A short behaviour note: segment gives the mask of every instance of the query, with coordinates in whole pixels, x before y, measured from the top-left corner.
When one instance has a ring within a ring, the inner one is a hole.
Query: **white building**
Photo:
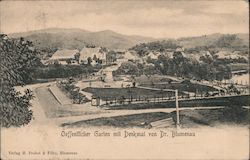
[[[122,58],[118,58],[117,61],[120,62],[127,62],[128,60],[136,62],[139,62],[143,60],[141,58],[137,56],[135,52],[127,51],[122,55]]]
[[[92,60],[92,65],[94,65],[98,63],[98,60],[97,59],[101,60],[103,65],[106,61],[106,53],[104,52],[99,51],[102,49],[100,47],[92,48],[86,48],[86,47],[82,49],[80,53],[80,62],[86,64],[88,63],[88,58],[90,57]]]
[[[213,57],[209,51],[201,51],[201,55],[205,57],[213,58]]]
[[[60,50],[57,50],[47,62],[48,63],[55,63],[56,61],[60,64],[68,64],[69,61],[74,64],[75,63],[77,63],[75,57],[76,54],[79,54],[79,51],[77,50],[62,49],[58,49]]]
[[[151,52],[147,55],[147,59],[148,58],[156,60],[158,59],[158,56],[161,55],[155,52]]]

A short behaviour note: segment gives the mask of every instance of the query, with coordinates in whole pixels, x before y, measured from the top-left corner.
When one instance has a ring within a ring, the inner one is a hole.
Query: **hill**
[[[19,33],[10,34],[9,36],[15,38],[19,37],[23,37],[28,40],[32,41],[36,47],[42,50],[52,49],[55,48],[80,49],[84,47],[85,45],[89,44],[93,45],[106,47],[110,49],[126,49],[131,47],[139,43],[149,42],[154,40],[153,38],[137,36],[130,36],[124,35],[108,30],[106,30],[98,32],[92,32],[84,30],[78,29],[70,29],[52,28],[48,28],[50,29],[45,29],[41,30]]]
[[[14,38],[23,37],[28,40],[32,41],[36,48],[38,48],[41,52],[41,57],[47,56],[51,56],[56,50],[60,48],[69,49],[78,49],[80,50],[87,45],[94,45],[99,46],[106,47],[110,49],[127,49],[129,48],[135,50],[143,55],[148,51],[155,50],[159,51],[163,51],[166,49],[171,48],[175,49],[177,47],[182,46],[185,48],[190,49],[195,48],[201,50],[205,48],[220,50],[221,48],[233,50],[238,50],[246,52],[249,50],[249,35],[241,33],[242,34],[225,34],[215,33],[215,34],[192,37],[180,38],[175,40],[173,39],[155,39],[153,38],[134,35],[131,36],[120,34],[110,30],[106,30],[97,32],[92,32],[76,28],[67,29],[59,28],[50,28],[46,29],[19,33],[10,34],[9,36]]]
[[[195,37],[179,38],[178,40],[179,44],[186,48],[191,48],[207,46],[222,47],[235,47],[248,46],[249,44],[249,36],[250,35],[241,33],[242,34],[226,34],[214,33],[216,34],[206,35]]]
[[[138,44],[130,48],[131,50],[135,50],[139,55],[144,56],[148,54],[152,51],[163,52],[161,51],[166,51],[170,49],[174,50],[179,47],[183,47],[188,50],[186,51],[191,51],[194,49],[198,51],[201,50],[206,50],[215,51],[217,52],[221,50],[236,51],[242,51],[242,53],[248,53],[249,49],[249,35],[247,34],[221,34],[217,33],[215,34],[207,35],[196,37],[191,37],[181,38],[174,40],[175,39],[160,40],[146,43]]]

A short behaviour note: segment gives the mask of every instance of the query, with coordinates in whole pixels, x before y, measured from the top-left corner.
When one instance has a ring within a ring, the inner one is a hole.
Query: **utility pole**
[[[178,97],[178,90],[175,90],[175,94],[176,106],[176,124],[177,130],[179,128],[180,124],[179,114],[179,110]]]

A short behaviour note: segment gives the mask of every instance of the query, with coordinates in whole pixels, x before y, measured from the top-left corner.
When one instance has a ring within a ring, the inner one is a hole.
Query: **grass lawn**
[[[229,64],[229,65],[232,71],[243,70],[248,70],[249,68],[249,64],[247,63],[233,63]]]
[[[209,126],[213,127],[216,126],[224,124],[231,125],[248,125],[249,121],[249,109],[243,108],[239,106],[235,107],[230,107],[211,109],[204,109],[188,110],[184,110],[180,111],[180,123],[181,123],[183,127],[194,127],[202,125]],[[174,120],[175,122],[175,116],[174,118],[173,116]],[[172,113],[175,114],[175,112]]]
[[[172,92],[163,91],[151,90],[139,88],[117,88],[92,88],[88,87],[84,89],[83,90],[83,91],[92,93],[95,96],[99,97],[104,100],[111,100],[118,99],[123,96],[124,98],[129,99],[130,99],[132,95],[133,99],[138,98],[140,97],[141,99],[146,98],[164,97],[174,96],[174,93]],[[181,93],[180,94],[181,96]]]
[[[231,105],[248,106],[249,104],[249,95],[245,95],[243,96],[223,97],[219,97],[200,99],[188,99],[179,101],[179,107],[183,108],[186,107],[203,107],[224,106]],[[130,103],[122,104],[118,104],[109,106],[109,109],[112,110],[123,110],[121,109],[130,110],[146,109],[161,108],[175,108],[175,101],[173,98],[172,101],[159,102],[159,101],[149,103],[148,102],[140,103],[136,103],[128,104]]]
[[[196,92],[197,91],[198,93],[203,92],[203,93],[205,92],[212,91],[216,91],[216,89],[215,88],[204,85],[189,83],[176,83],[166,84],[168,83],[164,84],[160,84],[154,83],[156,84],[141,84],[141,86],[148,87],[164,89],[174,89],[172,90],[178,89],[178,91]]]
[[[192,110],[188,109],[180,111],[180,123],[182,128],[194,128],[198,127],[207,126],[213,127],[223,125],[235,125],[248,126],[249,118],[249,109],[243,108],[238,106],[236,107],[230,107],[210,109],[198,109]],[[133,127],[142,128],[147,128],[147,129],[152,127],[151,123],[154,122],[169,118],[172,118],[173,122],[176,123],[176,111],[168,113],[162,112],[143,113],[139,114],[109,117],[105,117],[87,120],[84,120],[71,123],[65,123],[60,126],[65,127],[105,127],[126,128],[135,128]],[[161,122],[164,123],[166,122]]]
[[[63,128],[64,126],[69,127],[79,127],[98,126],[106,126],[110,127],[129,128],[135,127],[144,128],[150,128],[149,124],[152,122],[172,117],[170,113],[156,112],[152,112],[154,113],[146,113],[129,115],[121,116],[110,117],[106,117],[88,120],[80,121],[69,124],[62,124]]]

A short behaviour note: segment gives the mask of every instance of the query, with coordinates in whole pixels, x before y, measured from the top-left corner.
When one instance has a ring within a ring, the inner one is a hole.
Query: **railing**
[[[104,99],[102,105],[105,106],[111,106],[128,104],[132,104],[149,103],[155,103],[166,102],[175,101],[175,96],[163,97],[165,96],[158,97],[160,96],[150,97],[143,97],[137,96],[139,97],[132,96],[134,97],[123,99],[124,100],[116,99]],[[224,97],[229,97],[245,95],[249,95],[249,92],[244,92],[239,94],[235,93],[230,93],[221,95],[207,96],[200,94],[201,95],[191,96],[186,95],[180,96],[178,96],[178,100],[180,101],[191,100],[197,100],[218,98],[219,97],[223,98]]]

